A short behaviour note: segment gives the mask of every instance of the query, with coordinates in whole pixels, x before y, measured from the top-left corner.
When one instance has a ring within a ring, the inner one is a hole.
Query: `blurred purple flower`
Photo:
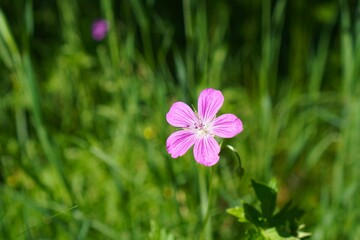
[[[243,130],[243,126],[241,120],[232,114],[224,114],[217,117],[215,116],[223,104],[224,98],[221,91],[209,88],[202,91],[200,94],[198,101],[198,112],[196,113],[186,104],[182,102],[174,102],[166,116],[167,121],[171,126],[182,128],[182,130],[176,131],[168,137],[166,144],[167,150],[171,157],[176,158],[183,155],[194,145],[193,151],[195,160],[199,163],[206,166],[211,166],[217,163],[219,159],[220,147],[214,137],[216,136],[222,138],[231,138],[238,134]]]
[[[92,25],[92,36],[94,40],[99,41],[103,40],[105,38],[106,34],[108,31],[108,26],[109,28],[107,21],[103,19],[99,19],[99,20],[94,21]]]

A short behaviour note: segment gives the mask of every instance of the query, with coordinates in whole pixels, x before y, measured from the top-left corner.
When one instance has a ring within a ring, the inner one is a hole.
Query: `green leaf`
[[[290,236],[297,236],[298,234],[299,226],[298,221],[303,214],[305,214],[303,210],[295,206],[296,207],[291,207],[291,201],[290,200],[277,214],[276,213],[272,219],[272,223],[277,229],[277,230],[281,236],[285,237]]]
[[[302,229],[306,226],[303,224],[299,226],[298,231],[297,237],[300,239],[305,238],[307,238],[311,236],[312,234],[308,232],[304,232],[300,230]]]
[[[251,229],[249,230],[245,233],[244,240],[266,240],[262,234],[261,231],[259,231],[255,229]]]
[[[242,223],[248,222],[245,216],[244,208],[242,207],[236,207],[234,208],[230,208],[226,210],[226,212],[233,216],[237,217],[239,222],[244,222]]]
[[[257,209],[250,205],[246,203],[243,204],[246,219],[250,222],[254,224],[259,227],[264,227],[264,224],[263,219],[261,214]]]
[[[270,220],[275,209],[276,205],[276,200],[277,194],[275,190],[263,184],[257,182],[253,180],[251,180],[252,185],[255,191],[255,193],[261,204],[262,216],[268,220]]]
[[[290,236],[291,237],[284,237],[280,236],[275,228],[269,228],[269,229],[262,231],[262,234],[266,240],[298,240],[298,238]]]

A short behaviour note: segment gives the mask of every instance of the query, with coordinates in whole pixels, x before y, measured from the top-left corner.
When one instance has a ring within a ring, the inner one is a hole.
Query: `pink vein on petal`
[[[171,157],[176,158],[185,154],[188,150],[190,148],[193,146],[197,139],[195,134],[194,133],[187,130],[180,130],[171,134],[168,138],[166,142],[166,145],[168,153],[171,154]]]
[[[195,142],[194,149],[194,155],[195,159],[197,162],[206,166],[211,166],[215,164],[219,161],[219,158],[220,146],[212,136],[207,136],[203,138],[202,138]]]
[[[222,138],[231,138],[235,136],[240,133],[243,129],[243,125],[240,119],[235,116],[236,115],[230,114],[223,114],[218,117],[213,121],[212,126],[212,133]]]
[[[186,104],[182,102],[175,102],[171,107],[169,111],[166,115],[166,118],[169,124],[175,127],[181,127],[185,128],[193,125],[198,122],[198,119],[195,114],[193,110]]]
[[[206,89],[201,92],[198,101],[198,110],[199,116],[204,122],[208,122],[212,120],[223,104],[224,100],[224,98],[220,90],[210,89]]]

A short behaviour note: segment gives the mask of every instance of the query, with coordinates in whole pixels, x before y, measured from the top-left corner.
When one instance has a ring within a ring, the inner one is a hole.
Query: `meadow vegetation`
[[[344,0],[333,1],[241,0],[124,1],[104,0],[97,1],[73,0],[42,1],[36,0],[1,1],[0,8],[0,239],[197,239],[202,224],[207,194],[203,190],[209,179],[210,169],[195,163],[191,150],[182,158],[172,159],[165,149],[166,138],[175,130],[166,121],[165,116],[173,102],[182,101],[195,106],[199,91],[209,87],[221,90],[226,98],[220,113],[233,113],[243,121],[244,131],[234,138],[225,140],[223,144],[231,144],[240,154],[245,173],[241,179],[236,171],[237,161],[225,152],[214,168],[210,231],[213,239],[241,239],[246,229],[236,218],[226,212],[228,208],[255,201],[250,179],[276,186],[278,191],[277,205],[281,208],[290,198],[306,212],[301,220],[314,239],[356,239],[360,234],[360,146],[360,1]],[[106,19],[110,29],[103,41],[95,41],[91,36],[91,24],[97,19]]]

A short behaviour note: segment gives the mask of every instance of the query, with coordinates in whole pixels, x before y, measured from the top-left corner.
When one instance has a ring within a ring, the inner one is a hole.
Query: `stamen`
[[[200,130],[202,130],[203,129],[205,125],[204,124],[200,122],[201,123],[194,123],[194,125],[195,129]]]

